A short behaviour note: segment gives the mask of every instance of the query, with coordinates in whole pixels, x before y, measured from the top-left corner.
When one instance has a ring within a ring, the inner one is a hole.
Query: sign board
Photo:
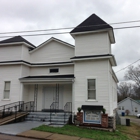
[[[88,123],[97,124],[101,124],[101,111],[96,111],[88,110],[84,110],[83,114],[84,112],[83,121],[84,123]]]

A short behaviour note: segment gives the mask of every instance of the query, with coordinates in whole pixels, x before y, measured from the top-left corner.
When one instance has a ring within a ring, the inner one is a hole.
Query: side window
[[[10,86],[11,82],[9,81],[5,81],[4,90],[4,99],[9,99],[10,95]]]
[[[138,112],[137,107],[135,107],[135,112]]]
[[[118,109],[121,110],[121,107],[119,105]]]
[[[88,88],[87,86],[88,92],[88,97],[89,101],[91,99],[96,99],[96,79],[89,79],[87,80],[88,84],[87,83]]]

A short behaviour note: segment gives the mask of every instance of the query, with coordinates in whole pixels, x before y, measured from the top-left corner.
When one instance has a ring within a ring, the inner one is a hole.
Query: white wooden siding
[[[0,66],[0,98],[1,102],[0,100],[0,105],[6,104],[8,103],[15,102],[20,100],[20,90],[21,86],[19,80],[20,75],[21,77],[21,65],[16,65],[12,66],[13,65],[9,66]],[[3,100],[3,95],[4,85],[4,81],[11,81],[10,92],[10,100]]]
[[[70,74],[74,74],[74,66],[72,65],[69,65],[65,66],[60,66],[50,67],[52,66],[48,67],[47,66],[41,67],[32,67],[31,70],[30,76],[31,74],[31,76],[40,75],[55,75],[53,74],[57,75]],[[57,73],[51,73],[49,72],[50,68],[59,68],[59,72]]]
[[[108,70],[109,72],[108,61],[110,60],[93,60],[89,61],[81,61],[75,62],[75,70],[74,68],[75,78],[76,76],[75,80],[74,85],[75,83],[74,89],[75,87],[75,94],[74,92],[75,98],[75,112],[76,112],[78,107],[81,107],[81,105],[103,105],[106,109],[108,114],[111,115],[112,115],[112,111],[110,109],[110,103],[109,98],[110,94],[109,89],[109,79]],[[96,93],[97,97],[96,101],[88,101],[87,98],[87,81],[87,77],[96,77],[97,81],[97,89]]]
[[[8,61],[21,60],[22,50],[22,45],[11,45],[9,46],[0,46],[0,61]]]
[[[109,54],[110,52],[110,44],[108,34],[107,32],[102,32],[104,33],[89,34],[79,35],[75,36],[75,56],[79,56],[94,55]]]
[[[59,43],[55,41],[51,41],[51,42],[37,50],[38,51],[33,51],[35,52],[31,53],[31,61],[32,63],[43,62],[47,63],[58,62],[70,61],[70,58],[74,56],[74,49],[71,47],[69,47],[63,44]]]
[[[30,67],[23,65],[22,65],[21,69],[22,67],[21,72],[21,77],[19,78],[25,77],[30,75]]]
[[[29,62],[30,62],[30,57],[29,48],[26,46],[22,45],[22,60]]]

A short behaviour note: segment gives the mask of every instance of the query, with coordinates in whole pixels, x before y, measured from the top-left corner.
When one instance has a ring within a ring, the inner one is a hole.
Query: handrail
[[[65,124],[65,119],[66,113],[70,113],[71,115],[72,111],[72,102],[67,102],[64,107],[64,122]]]
[[[17,105],[15,105],[11,107],[5,108],[1,110],[2,114],[1,118],[2,117],[3,118],[11,115],[15,115],[15,119],[16,121],[17,113],[18,112],[29,112],[34,111],[34,101],[30,101],[30,102],[23,103],[25,102],[20,103]]]
[[[23,101],[17,101],[19,102],[15,102],[8,104],[0,106],[0,111],[4,109],[8,108],[12,106],[19,105],[25,102]]]
[[[4,106],[13,104],[21,102],[25,102],[23,101],[19,101],[15,102],[8,104],[0,106],[0,108]]]
[[[58,102],[53,102],[50,106],[50,124],[51,122],[51,117],[53,110],[56,114],[56,110],[58,107]]]

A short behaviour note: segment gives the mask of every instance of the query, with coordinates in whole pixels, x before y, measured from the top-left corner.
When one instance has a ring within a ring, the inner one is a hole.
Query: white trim
[[[98,85],[98,80],[96,79],[99,79],[95,76],[87,76],[86,79],[86,93],[85,98],[86,100],[84,101],[89,102],[96,102],[94,101],[98,102],[98,98],[97,95],[98,91],[97,93],[98,89],[97,91]],[[96,86],[95,90],[96,88],[96,92],[95,97],[97,98],[93,99],[88,99],[88,80],[90,79],[95,79],[95,88]]]
[[[107,59],[113,57],[111,56],[106,56],[100,57],[96,57],[92,56],[94,57],[82,58],[75,58],[70,60],[75,61],[77,61],[90,60],[103,59]],[[77,55],[77,57],[78,57],[78,56]]]
[[[112,55],[113,56],[108,56],[96,57],[92,56],[94,57],[82,58],[76,58],[70,60],[72,61],[78,61],[91,60],[104,59],[109,59],[112,66],[117,66],[116,61],[114,56]]]
[[[35,65],[31,65],[24,62],[11,62],[13,63],[10,62],[8,63],[0,63],[0,65],[15,65],[19,64],[23,65],[21,64],[31,67],[40,67],[53,66],[61,66],[70,65],[74,65],[74,63],[69,63],[55,64],[49,64]],[[56,63],[57,63],[57,62],[56,61]],[[59,62],[58,61],[58,63],[59,63]]]
[[[49,39],[43,43],[33,50],[32,50],[28,53],[32,53],[41,48],[45,45],[46,45],[52,41],[55,41],[62,44],[70,47],[74,49],[74,46],[66,43],[62,41],[62,42],[57,39],[56,39],[52,37],[52,38]]]
[[[11,90],[11,81],[7,80],[4,80],[4,81],[3,94],[3,99],[1,100],[10,100],[10,96]],[[10,83],[9,96],[9,98],[4,98],[5,86],[6,81],[7,82],[10,82]]]

